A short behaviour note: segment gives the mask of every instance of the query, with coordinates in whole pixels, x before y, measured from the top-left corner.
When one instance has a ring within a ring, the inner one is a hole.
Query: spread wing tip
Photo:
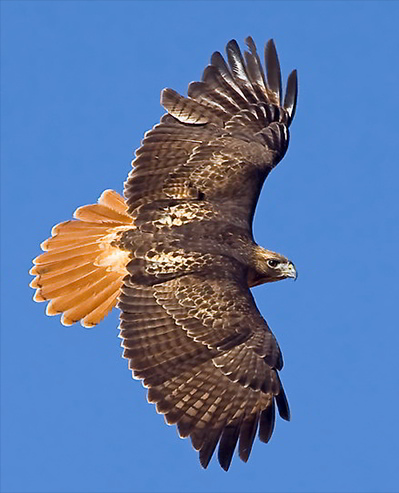
[[[281,68],[274,40],[270,39],[265,46],[264,54],[265,70],[263,69],[257,52],[256,45],[252,37],[248,36],[245,41],[249,51],[244,52],[245,60],[245,64],[238,44],[235,39],[230,40],[226,46],[226,50],[227,58],[230,68],[228,68],[219,52],[215,52],[212,56],[211,61],[211,66],[215,66],[219,72],[229,83],[233,89],[241,94],[245,93],[245,97],[251,102],[262,100],[268,101],[276,105],[285,109],[288,115],[288,126],[291,122],[295,113],[298,88],[296,69],[288,77],[284,101],[282,102],[283,96]]]

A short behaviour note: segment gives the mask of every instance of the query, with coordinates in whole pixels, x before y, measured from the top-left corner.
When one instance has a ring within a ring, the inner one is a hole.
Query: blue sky
[[[399,245],[398,168],[399,53],[399,2],[199,2],[2,1],[1,6],[1,187],[2,266],[1,355],[1,486],[3,492],[241,492],[297,492],[398,491],[397,459],[399,455],[398,261]],[[54,224],[68,219],[78,206],[94,202],[106,187],[121,191],[133,154],[145,132],[163,115],[158,93],[166,86],[185,94],[189,81],[198,80],[212,53],[234,38],[241,44],[249,33],[261,47],[271,36],[276,42],[285,79],[292,68],[299,69],[299,103],[287,156],[267,180],[256,212],[255,235],[259,244],[292,257],[301,275],[296,283],[287,281],[255,288],[256,302],[279,340],[286,361],[282,376],[293,414],[290,424],[278,419],[273,439],[267,446],[256,440],[250,461],[245,465],[236,456],[227,475],[214,460],[204,472],[188,440],[181,440],[146,401],[144,388],[131,378],[117,338],[118,314],[116,310],[98,327],[88,330],[76,325],[66,329],[56,317],[45,317],[45,305],[33,303],[28,269]]]

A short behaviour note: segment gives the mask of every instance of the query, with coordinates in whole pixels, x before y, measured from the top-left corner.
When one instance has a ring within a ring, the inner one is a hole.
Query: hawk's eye
[[[278,267],[276,266],[279,265],[280,262],[279,261],[274,259],[271,259],[267,261],[268,266],[272,268]]]

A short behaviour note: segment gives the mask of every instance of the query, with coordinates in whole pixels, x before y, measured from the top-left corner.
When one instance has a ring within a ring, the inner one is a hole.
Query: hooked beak
[[[282,272],[286,277],[293,278],[295,281],[298,277],[298,273],[296,269],[294,264],[290,261],[286,264],[285,264],[282,270]]]

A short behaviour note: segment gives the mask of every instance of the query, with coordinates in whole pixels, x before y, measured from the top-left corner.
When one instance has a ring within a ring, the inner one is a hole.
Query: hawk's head
[[[248,277],[248,284],[250,288],[264,283],[277,281],[288,278],[297,279],[298,275],[295,266],[292,261],[291,261],[282,255],[272,251],[263,248],[257,245],[254,249],[254,253],[253,262],[254,268],[249,270]]]

